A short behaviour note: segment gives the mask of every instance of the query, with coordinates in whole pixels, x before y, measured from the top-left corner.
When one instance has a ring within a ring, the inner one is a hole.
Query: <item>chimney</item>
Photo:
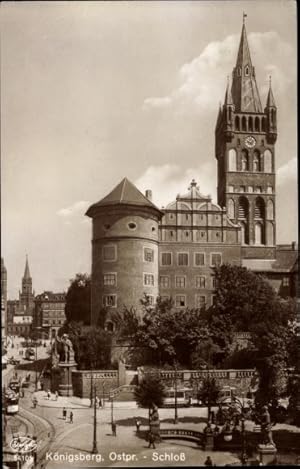
[[[294,251],[296,250],[296,243],[294,240],[291,244],[293,252]]]
[[[146,190],[145,193],[146,198],[150,201],[152,201],[152,191],[150,190]]]

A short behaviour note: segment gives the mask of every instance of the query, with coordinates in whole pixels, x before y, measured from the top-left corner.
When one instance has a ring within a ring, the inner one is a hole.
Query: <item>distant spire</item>
[[[243,26],[245,23],[245,19],[247,16],[247,15],[244,11],[243,14]]]
[[[271,83],[271,76],[269,76],[269,91],[268,93],[266,106],[269,107],[276,107],[276,106],[272,90]]]
[[[233,105],[233,101],[231,91],[229,85],[229,75],[227,78],[227,86],[225,96],[224,103],[225,107],[227,105]]]
[[[30,279],[31,278],[30,273],[28,261],[28,256],[26,253],[26,262],[25,266],[24,277],[22,278],[26,279]]]
[[[257,86],[255,76],[254,68],[252,64],[245,23],[245,19],[247,15],[243,12],[243,23],[240,41],[237,58],[236,65],[233,72],[232,89],[231,87],[233,101],[236,112],[262,112],[262,108]]]

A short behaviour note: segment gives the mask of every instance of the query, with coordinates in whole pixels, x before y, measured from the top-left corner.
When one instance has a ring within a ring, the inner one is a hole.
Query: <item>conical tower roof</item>
[[[26,279],[31,279],[29,267],[28,261],[28,257],[26,254],[26,260],[24,274],[23,278]]]
[[[241,36],[237,58],[236,66],[233,71],[232,89],[231,87],[232,97],[236,112],[262,112],[262,108],[259,94],[256,82],[254,68],[252,64],[249,46],[247,36],[245,22],[243,22]]]
[[[273,94],[271,84],[271,80],[270,82],[269,91],[268,93],[266,106],[269,107],[275,107],[276,109],[276,106]]]
[[[229,83],[228,82],[225,94],[224,103],[225,106],[229,105],[233,105],[233,102],[232,95],[231,91],[229,87]]]
[[[104,207],[108,206],[125,205],[130,205],[135,206],[148,207],[156,210],[160,212],[158,208],[146,197],[139,191],[133,183],[132,183],[125,177],[108,195],[98,202],[94,204],[87,210],[86,215],[91,216],[96,208]]]

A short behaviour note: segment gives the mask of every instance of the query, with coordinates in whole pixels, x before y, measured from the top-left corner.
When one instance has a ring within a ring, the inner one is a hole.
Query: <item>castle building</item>
[[[277,291],[284,296],[295,296],[298,256],[295,244],[291,247],[276,246],[275,165],[275,145],[277,137],[277,110],[270,82],[266,105],[262,107],[247,39],[246,28],[243,24],[236,65],[233,70],[231,89],[228,82],[223,106],[219,110],[215,132],[215,152],[218,168],[218,203],[213,203],[211,197],[201,194],[194,179],[185,195],[180,195],[164,209],[160,210],[152,202],[150,189],[144,195],[126,178],[103,199],[89,208],[86,215],[92,218],[93,225],[91,289],[91,323],[96,324],[104,309],[110,311],[121,309],[125,306],[141,311],[140,301],[145,294],[153,304],[159,294],[163,298],[172,297],[175,308],[199,308],[213,304],[215,291],[214,268],[224,263],[244,266],[266,276]]]
[[[35,301],[35,306],[33,320],[33,327],[41,329],[47,334],[48,338],[53,338],[57,336],[57,331],[61,328],[64,323],[66,319],[65,312],[65,308],[66,298],[65,293],[54,293],[50,291],[46,291],[41,294],[36,296]]]

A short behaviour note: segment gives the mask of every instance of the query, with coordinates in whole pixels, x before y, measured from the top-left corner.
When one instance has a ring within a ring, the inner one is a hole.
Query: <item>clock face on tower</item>
[[[255,138],[253,136],[249,136],[245,138],[245,145],[249,148],[253,148],[255,146],[256,142]]]

